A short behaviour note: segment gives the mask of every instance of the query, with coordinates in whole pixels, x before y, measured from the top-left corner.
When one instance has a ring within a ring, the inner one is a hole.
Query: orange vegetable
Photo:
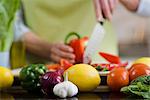
[[[51,65],[46,65],[48,70],[51,71],[55,71],[61,69],[61,68],[60,64],[49,64]]]
[[[60,66],[65,70],[72,66],[74,64],[71,64],[68,60],[64,59],[61,59],[60,62]]]
[[[115,69],[111,70],[107,77],[107,83],[109,87],[110,87],[112,91],[120,91],[121,88],[128,85],[129,83],[129,74],[127,70],[123,67],[119,67],[117,68],[113,68]]]
[[[54,64],[46,65],[48,70],[50,71],[54,71],[62,69],[65,70],[72,66],[72,65],[69,61],[65,59],[61,59],[60,62],[60,64]]]
[[[140,64],[133,64],[129,70],[129,76],[131,82],[133,80],[140,76],[145,75],[150,75],[150,69],[148,65],[142,64],[138,63]]]

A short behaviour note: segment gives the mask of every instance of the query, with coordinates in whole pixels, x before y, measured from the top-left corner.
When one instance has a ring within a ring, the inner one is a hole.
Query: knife
[[[103,40],[105,33],[105,31],[102,25],[103,25],[103,22],[97,22],[91,35],[86,48],[85,49],[83,57],[83,63],[90,64],[92,60],[92,55],[94,55],[98,49],[100,45],[102,40]]]

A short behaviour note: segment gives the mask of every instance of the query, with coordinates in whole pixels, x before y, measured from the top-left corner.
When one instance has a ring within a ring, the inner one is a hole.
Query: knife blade
[[[83,59],[83,63],[89,64],[90,62],[91,64],[92,59],[92,55],[94,55],[98,49],[100,45],[102,40],[103,40],[105,33],[105,31],[103,27],[101,22],[97,22],[91,35],[86,48],[84,52]]]

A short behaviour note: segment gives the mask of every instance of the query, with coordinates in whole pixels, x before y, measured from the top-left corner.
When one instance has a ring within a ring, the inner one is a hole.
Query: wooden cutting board
[[[110,88],[106,85],[101,85],[97,87],[93,92],[110,92]]]

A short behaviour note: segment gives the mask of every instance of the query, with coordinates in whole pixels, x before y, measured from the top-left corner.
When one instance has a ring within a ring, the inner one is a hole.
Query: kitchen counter
[[[0,90],[0,100],[12,100],[19,99],[23,100],[26,99],[24,100],[41,99],[61,99],[57,97],[56,96],[52,95],[47,96],[42,94],[42,93],[40,94],[30,93],[23,89],[20,85],[19,79],[17,78],[16,77],[13,85],[11,88],[10,88],[2,90]],[[125,94],[118,92],[111,92],[109,88],[107,87],[109,86],[104,85],[100,85],[99,87],[92,92],[77,93],[79,94],[71,98],[67,98],[67,99],[72,100],[109,100],[107,99],[112,100],[124,100],[129,99],[127,100],[131,99],[132,100],[136,98],[128,98]]]
[[[59,99],[59,98],[53,95],[48,96],[42,95],[44,94],[40,94],[28,93],[27,91],[23,90],[21,86],[14,86],[10,88],[5,90],[1,91],[0,95],[0,99],[3,100],[3,99],[6,100],[22,99],[31,99],[29,100],[34,99]],[[109,100],[113,99],[114,100],[124,99],[127,97],[124,94],[120,93],[104,92],[88,92],[86,93],[78,93],[78,95],[71,98],[67,98],[67,99],[72,100],[104,100],[102,99],[106,100],[109,99]]]

